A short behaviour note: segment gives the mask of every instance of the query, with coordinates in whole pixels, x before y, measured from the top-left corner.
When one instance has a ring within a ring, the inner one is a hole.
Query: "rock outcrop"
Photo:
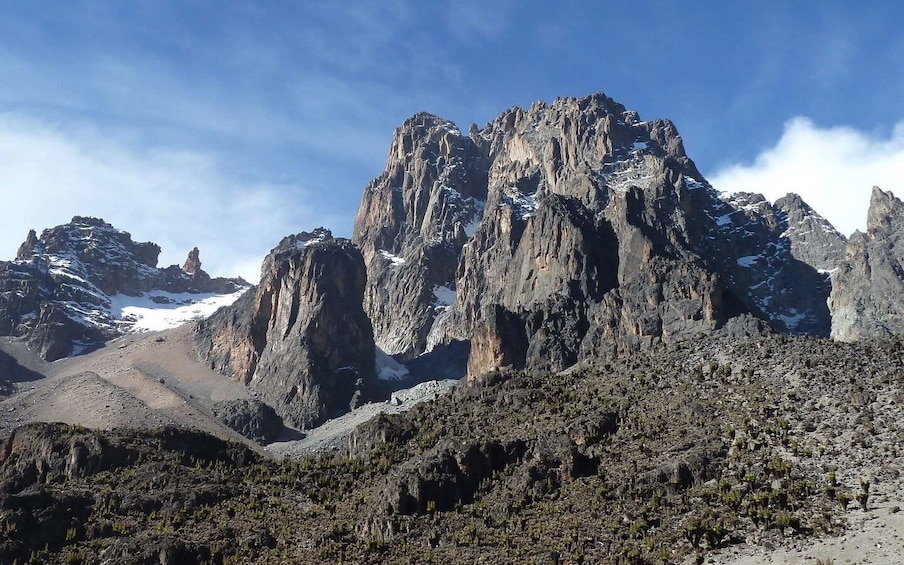
[[[285,420],[298,427],[310,428],[347,411],[370,396],[376,384],[374,343],[372,326],[362,306],[366,281],[364,261],[358,249],[345,239],[334,239],[327,229],[285,237],[263,262],[261,281],[255,291],[246,293],[232,305],[220,310],[197,326],[195,341],[199,358],[217,372],[230,376],[250,387]]]
[[[830,288],[826,272],[839,255],[845,239],[794,194],[772,205],[759,195],[720,196],[706,181],[684,151],[682,139],[669,120],[642,121],[637,114],[602,94],[509,110],[482,129],[472,126],[466,137],[452,123],[428,114],[417,114],[396,131],[385,172],[366,189],[355,223],[354,241],[362,250],[369,269],[365,308],[373,321],[377,344],[386,352],[408,360],[443,344],[471,341],[470,375],[505,365],[558,370],[609,349],[685,339],[716,329],[735,316],[749,312],[781,331],[827,335],[831,326],[826,302]]]
[[[892,193],[873,187],[867,219],[867,233],[855,232],[847,243],[844,259],[832,276],[832,291],[829,304],[832,314],[831,337],[847,342],[866,337],[885,337],[904,333],[904,218],[904,203]]]
[[[157,263],[160,247],[152,242],[133,242],[129,233],[115,228],[101,219],[76,216],[70,223],[45,230],[39,238],[32,229],[18,251],[15,261],[0,262],[0,335],[22,337],[45,360],[55,360],[129,331],[112,310],[111,297],[118,295],[138,296],[153,291],[176,293],[233,293],[247,285],[242,279],[213,279],[201,269],[197,249],[193,250],[196,269],[189,273],[176,266],[158,269]]]
[[[215,418],[225,425],[247,438],[261,444],[267,444],[276,440],[284,429],[282,421],[272,407],[256,399],[237,399],[215,402],[211,408]]]

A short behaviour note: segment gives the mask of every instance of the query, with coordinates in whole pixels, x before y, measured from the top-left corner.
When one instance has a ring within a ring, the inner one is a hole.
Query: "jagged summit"
[[[904,226],[904,204],[890,191],[884,191],[877,186],[873,186],[867,217],[867,232],[872,238],[882,237],[899,230]]]
[[[828,335],[830,324],[827,269],[840,255],[845,238],[798,198],[790,196],[773,205],[759,194],[722,195],[710,186],[687,155],[675,124],[665,118],[647,121],[600,92],[583,98],[563,98],[508,110],[479,130],[473,125],[466,136],[451,122],[426,113],[414,115],[396,131],[385,169],[366,189],[356,219],[353,240],[362,250],[369,271],[364,305],[373,323],[378,347],[405,360],[457,342],[472,343],[472,369],[492,367],[503,361],[560,369],[609,347],[635,346],[684,338],[719,328],[730,318],[746,313],[763,319],[779,331]]]
[[[791,240],[791,252],[794,258],[823,271],[829,271],[837,266],[844,256],[846,238],[825,219],[816,212],[797,194],[790,193],[774,202],[774,206],[785,230],[781,235]]]
[[[832,276],[832,291],[829,304],[833,314],[831,336],[836,339],[847,341],[868,337],[887,337],[904,333],[904,311],[901,298],[904,294],[904,274],[901,267],[904,263],[904,203],[892,193],[873,186],[867,218],[867,233],[855,232],[848,241],[843,259]]]
[[[150,328],[139,322],[148,314],[139,309],[149,307],[140,300],[153,293],[154,302],[171,310],[194,301],[187,295],[214,294],[222,295],[235,293],[248,286],[242,279],[212,279],[200,267],[199,253],[197,247],[190,253],[184,270],[175,265],[164,269],[156,268],[161,247],[151,242],[134,242],[129,234],[98,218],[75,216],[69,223],[44,230],[40,237],[31,229],[13,261],[0,263],[0,334],[22,337],[46,360],[55,360],[126,332]],[[168,323],[160,319],[154,329],[179,321],[178,315],[172,312]]]
[[[194,247],[190,252],[185,262],[182,267],[182,271],[188,275],[192,275],[201,269],[200,252],[198,248]]]

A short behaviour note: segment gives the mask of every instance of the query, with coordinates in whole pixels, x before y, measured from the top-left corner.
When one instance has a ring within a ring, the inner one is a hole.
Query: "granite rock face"
[[[454,296],[455,276],[462,247],[475,230],[487,198],[487,156],[480,146],[486,143],[476,135],[463,136],[453,123],[426,113],[420,113],[407,120],[395,133],[384,172],[366,187],[355,222],[353,241],[361,250],[367,265],[368,279],[365,294],[365,308],[374,325],[376,343],[386,353],[409,358],[431,348],[429,332],[435,321],[446,314]]]
[[[869,337],[885,337],[904,333],[904,218],[904,203],[892,193],[873,187],[867,219],[867,233],[855,232],[847,243],[844,258],[832,276],[832,291],[829,303],[832,314],[832,338],[848,341]]]
[[[332,238],[329,231],[321,229],[284,238],[263,262],[261,282],[253,292],[249,291],[232,305],[221,309],[197,326],[195,341],[199,358],[216,371],[232,377],[250,387],[285,420],[298,427],[309,428],[341,414],[370,397],[376,384],[374,343],[372,326],[362,306],[366,281],[364,261],[360,253],[348,240]]]
[[[845,239],[793,194],[773,205],[757,194],[722,197],[705,180],[685,153],[680,135],[669,120],[647,121],[601,93],[583,98],[566,98],[507,111],[482,129],[472,126],[466,137],[450,122],[425,114],[417,114],[396,131],[385,172],[367,187],[356,219],[354,241],[362,250],[369,269],[365,306],[373,322],[377,344],[388,353],[410,359],[444,343],[471,342],[470,375],[507,365],[557,370],[610,349],[686,339],[715,330],[735,315],[752,314],[780,331],[827,335],[831,324],[826,303],[830,289],[827,271],[839,255]]]
[[[229,293],[237,291],[247,283],[238,279],[213,279],[201,269],[196,248],[194,252],[197,268],[189,274],[176,266],[159,269],[157,263],[160,247],[152,242],[134,242],[129,233],[115,228],[101,219],[76,216],[70,223],[44,230],[39,238],[33,229],[20,247],[15,260],[0,263],[0,335],[22,337],[43,359],[51,361],[67,356],[81,348],[121,335],[124,329],[111,310],[111,297],[118,295],[138,296],[153,291],[177,293]]]

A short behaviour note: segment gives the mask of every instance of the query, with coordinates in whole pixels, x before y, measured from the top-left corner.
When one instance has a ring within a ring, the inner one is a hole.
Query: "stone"
[[[190,252],[182,268],[183,272],[189,275],[192,275],[201,270],[200,253],[198,247],[194,247]]]
[[[212,411],[217,420],[247,438],[261,444],[267,444],[277,440],[284,428],[282,421],[271,407],[257,399],[237,399],[235,400],[220,401],[213,404]]]

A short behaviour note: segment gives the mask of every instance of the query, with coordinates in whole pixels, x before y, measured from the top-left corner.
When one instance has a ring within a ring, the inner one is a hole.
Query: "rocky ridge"
[[[362,306],[366,277],[364,261],[359,250],[347,240],[333,237],[329,231],[321,228],[311,233],[304,232],[284,238],[263,261],[261,281],[256,289],[197,325],[195,341],[199,358],[212,369],[247,385],[288,422],[300,428],[310,428],[347,411],[370,398],[376,383],[374,340],[372,326]]]
[[[0,334],[23,338],[43,359],[53,361],[131,331],[130,322],[117,316],[111,298],[117,296],[139,296],[157,291],[178,294],[232,294],[248,286],[242,279],[212,278],[202,270],[197,247],[190,253],[184,270],[177,265],[159,269],[156,262],[161,248],[152,242],[134,242],[129,233],[115,228],[101,219],[75,216],[70,223],[44,230],[39,238],[32,229],[20,247],[15,260],[0,263]]]
[[[413,357],[435,346],[430,331],[437,319],[443,319],[454,300],[454,279],[462,247],[473,234],[481,218],[487,197],[486,174],[487,160],[481,156],[479,145],[484,142],[477,136],[464,137],[453,123],[428,113],[419,113],[406,121],[395,133],[384,172],[365,189],[355,223],[353,241],[361,250],[367,264],[368,278],[365,294],[365,307],[374,325],[376,343],[384,352],[404,358]]]

